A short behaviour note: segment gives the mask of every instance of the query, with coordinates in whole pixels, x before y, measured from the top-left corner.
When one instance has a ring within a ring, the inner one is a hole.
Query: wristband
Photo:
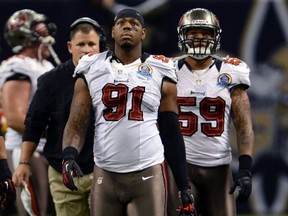
[[[63,161],[70,160],[68,159],[76,160],[78,157],[78,153],[77,149],[71,146],[69,146],[65,148],[62,153]]]
[[[252,157],[248,155],[242,155],[238,158],[239,162],[239,169],[246,170],[250,171],[252,166]]]
[[[30,166],[30,162],[28,161],[19,161],[19,165],[22,164]]]

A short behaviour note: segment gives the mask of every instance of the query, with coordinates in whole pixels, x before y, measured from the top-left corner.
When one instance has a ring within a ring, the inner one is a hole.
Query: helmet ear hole
[[[206,9],[202,8],[196,8],[190,10],[183,14],[179,21],[177,29],[178,37],[178,47],[180,51],[191,56],[192,58],[199,59],[203,59],[211,55],[215,54],[220,47],[220,38],[221,30],[218,18],[210,11]],[[186,38],[186,32],[192,28],[211,30],[213,34],[213,39],[207,38],[203,39],[197,38]],[[195,41],[200,42],[200,47],[194,46]]]

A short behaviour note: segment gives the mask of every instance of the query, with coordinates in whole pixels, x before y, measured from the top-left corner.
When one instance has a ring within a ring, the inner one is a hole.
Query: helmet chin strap
[[[50,53],[57,65],[61,64],[61,62],[58,56],[54,50],[52,46],[53,45],[48,45],[48,48]]]
[[[46,45],[52,45],[56,42],[55,41],[54,37],[53,37],[49,35],[45,37],[40,37],[39,40],[41,43],[41,44]]]
[[[43,60],[42,53],[43,48],[43,44],[40,44],[37,51],[38,60],[41,61]]]
[[[41,62],[43,59],[42,54],[42,50],[44,45],[48,47],[50,53],[54,60],[57,65],[61,64],[61,62],[58,56],[54,50],[52,46],[55,42],[55,39],[51,36],[49,35],[45,37],[40,37],[39,39],[41,43],[38,49],[38,58]]]

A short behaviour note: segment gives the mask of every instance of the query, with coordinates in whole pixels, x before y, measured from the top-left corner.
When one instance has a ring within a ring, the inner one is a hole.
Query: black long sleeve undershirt
[[[186,155],[184,141],[180,130],[179,123],[178,115],[173,112],[160,112],[158,115],[158,122],[160,135],[164,146],[165,152],[165,157],[173,173],[177,186],[180,191],[185,190],[189,188],[188,183],[187,177],[186,162]]]

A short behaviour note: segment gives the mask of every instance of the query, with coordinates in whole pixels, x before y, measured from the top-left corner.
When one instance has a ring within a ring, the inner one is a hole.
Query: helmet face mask
[[[7,21],[5,25],[4,36],[7,42],[12,49],[13,53],[17,53],[24,49],[22,48],[30,47],[36,45],[41,44],[41,38],[49,36],[50,30],[50,24],[46,25],[46,21],[47,19],[45,15],[37,13],[35,11],[28,9],[25,9],[14,12]],[[48,31],[48,35],[46,34],[42,35],[41,31],[35,30],[35,26],[39,23],[45,23],[46,27]],[[54,25],[54,29],[51,28],[52,32],[55,31],[55,23]]]
[[[217,18],[211,11],[204,9],[200,8],[196,8],[188,11],[182,16],[178,24],[177,30],[178,36],[178,47],[180,51],[191,56],[192,58],[200,60],[206,58],[211,55],[215,54],[220,47],[220,37],[221,29]],[[192,30],[193,28],[195,31],[200,30],[205,31],[209,31],[212,37],[200,37],[202,38],[188,36],[188,32]]]

